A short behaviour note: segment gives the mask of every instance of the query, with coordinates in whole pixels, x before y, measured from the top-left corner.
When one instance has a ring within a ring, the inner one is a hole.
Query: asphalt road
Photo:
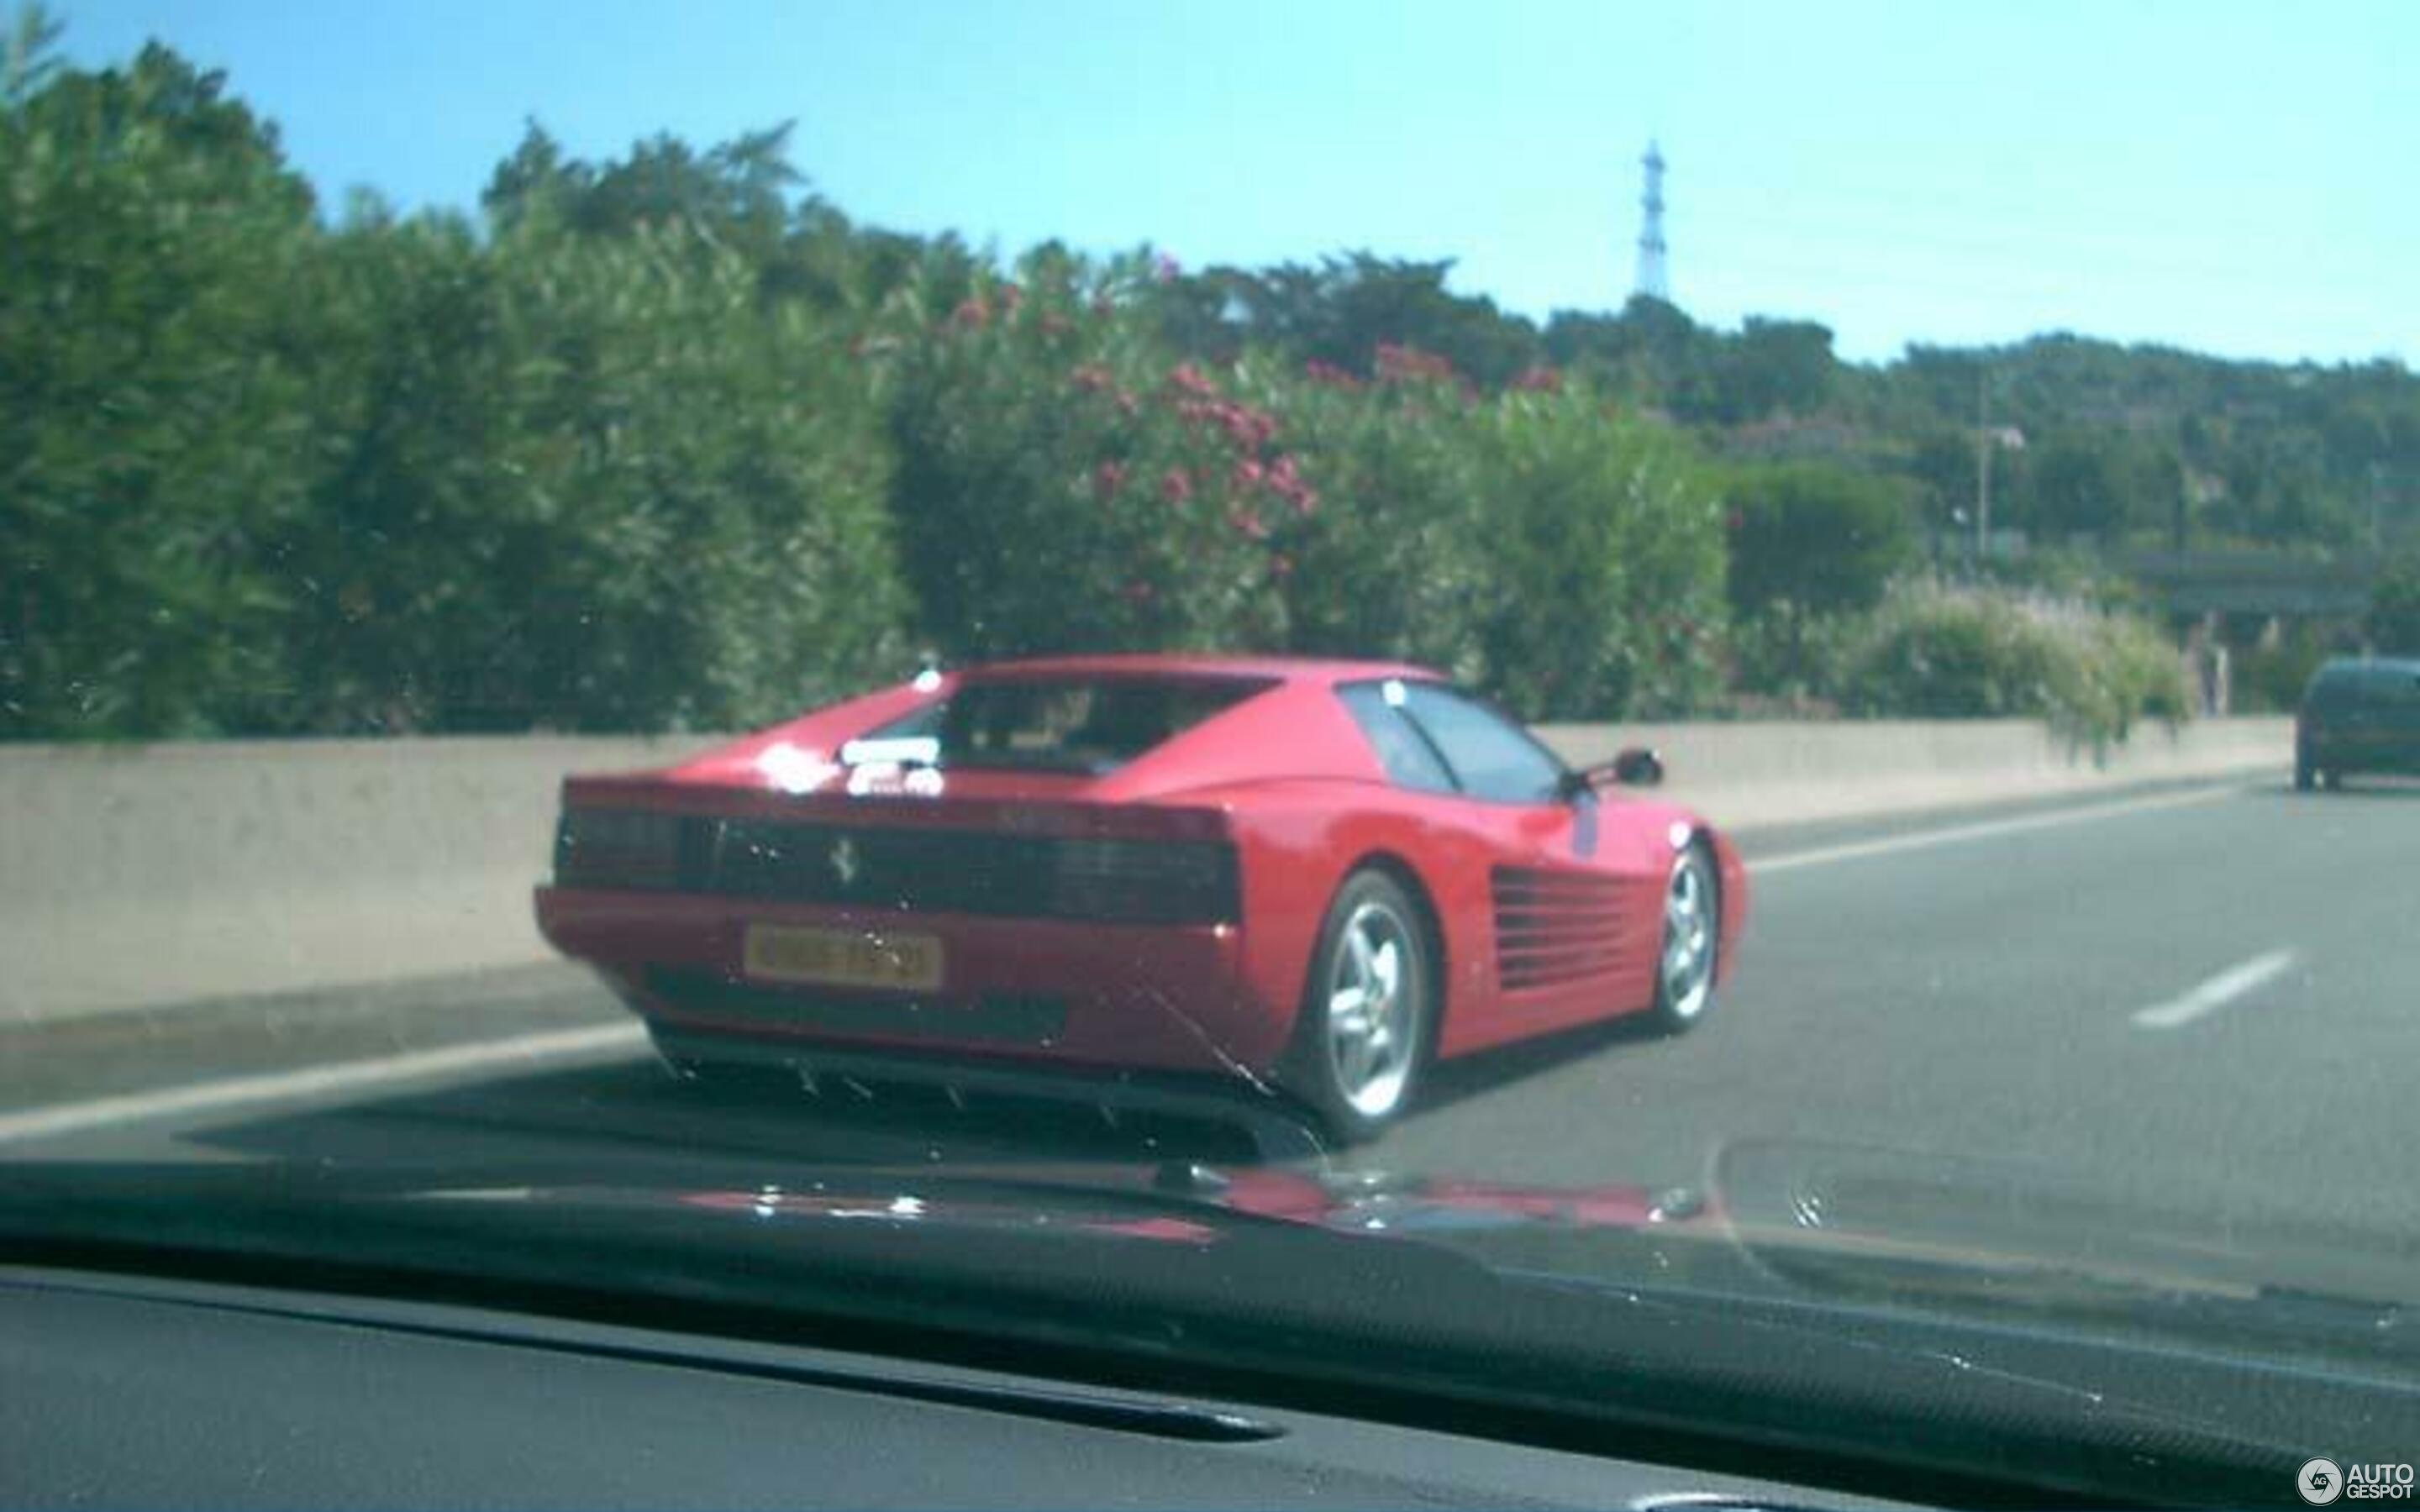
[[[2308,796],[2268,785],[2173,790],[2097,803],[1755,835],[1748,844],[1756,903],[1745,956],[1710,1019],[1678,1040],[1605,1029],[1446,1069],[1424,1105],[1381,1145],[1342,1158],[1359,1166],[1552,1186],[1688,1183],[1730,1142],[1853,1145],[2008,1164],[2087,1181],[2111,1197],[2249,1226],[2343,1223],[2407,1234],[2420,1229],[2420,1188],[2409,1180],[2420,1087],[2420,785]],[[673,1080],[649,1058],[613,1002],[576,971],[548,968],[309,997],[225,1004],[0,1033],[0,1158],[347,1158],[716,1147],[814,1161],[932,1161],[1188,1154],[1250,1159],[1250,1149],[1223,1132],[1131,1122],[1112,1132],[1080,1112],[964,1114],[937,1103],[830,1095],[812,1105],[785,1088],[714,1091]]]

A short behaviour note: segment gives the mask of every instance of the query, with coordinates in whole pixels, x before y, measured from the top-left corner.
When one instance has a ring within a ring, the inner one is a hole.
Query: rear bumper
[[[830,1093],[834,1083],[870,1088],[905,1086],[940,1089],[955,1097],[1063,1103],[1140,1116],[1181,1119],[1239,1131],[1251,1139],[1259,1161],[1276,1162],[1315,1155],[1325,1147],[1311,1114],[1264,1081],[1257,1087],[1231,1074],[1218,1078],[1178,1072],[1106,1069],[1015,1061],[703,1032],[656,1020],[648,1027],[659,1053],[673,1062],[764,1067],[792,1072],[815,1091]]]
[[[539,928],[554,948],[600,970],[659,1036],[689,1036],[722,1048],[750,1043],[795,1052],[816,1046],[1068,1068],[1260,1074],[1275,1064],[1290,1034],[1294,1005],[1265,1003],[1244,982],[1239,931],[1233,926],[1146,926],[932,914],[876,914],[821,906],[695,895],[539,887],[535,897]],[[939,943],[942,960],[940,986],[928,993],[788,985],[750,980],[743,968],[743,938],[753,923],[928,936]]]

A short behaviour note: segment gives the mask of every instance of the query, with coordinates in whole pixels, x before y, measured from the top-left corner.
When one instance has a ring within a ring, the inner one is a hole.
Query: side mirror
[[[1621,750],[1611,761],[1595,764],[1569,775],[1565,782],[1567,795],[1574,796],[1610,786],[1651,787],[1660,785],[1664,779],[1664,767],[1659,755],[1652,749],[1634,748]]]
[[[1633,748],[1620,751],[1610,764],[1612,779],[1616,783],[1626,786],[1651,787],[1661,785],[1665,777],[1665,769],[1659,754],[1651,748]]]

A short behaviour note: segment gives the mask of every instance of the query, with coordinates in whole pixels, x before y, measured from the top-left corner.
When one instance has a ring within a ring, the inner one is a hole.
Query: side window
[[[1359,726],[1390,780],[1409,790],[1447,793],[1457,791],[1455,781],[1422,734],[1404,718],[1401,710],[1388,702],[1382,684],[1357,684],[1338,687],[1338,695]]]
[[[2356,665],[2334,664],[2322,668],[2313,681],[2307,701],[2312,707],[2325,711],[2339,711],[2358,704],[2361,701],[2361,672]]]
[[[1451,689],[1432,684],[1406,684],[1406,712],[1442,753],[1464,791],[1472,796],[1497,802],[1534,803],[1553,801],[1562,776],[1562,765],[1527,732],[1491,708]]]

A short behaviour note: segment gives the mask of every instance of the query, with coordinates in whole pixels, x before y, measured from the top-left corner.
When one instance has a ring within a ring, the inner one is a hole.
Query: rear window
[[[2420,664],[2399,661],[2334,663],[2324,666],[2313,679],[2305,701],[2316,708],[2341,707],[2404,699],[2420,689]]]
[[[1103,677],[982,681],[965,686],[942,702],[876,731],[852,746],[895,753],[913,748],[917,758],[941,767],[1051,771],[1100,775],[1116,769],[1196,725],[1269,687],[1268,681],[1224,678],[1151,679]]]
[[[2335,663],[2323,666],[2313,678],[2306,694],[2306,702],[2316,706],[2339,706],[2358,702],[2362,695],[2365,678],[2364,667],[2357,663]]]

